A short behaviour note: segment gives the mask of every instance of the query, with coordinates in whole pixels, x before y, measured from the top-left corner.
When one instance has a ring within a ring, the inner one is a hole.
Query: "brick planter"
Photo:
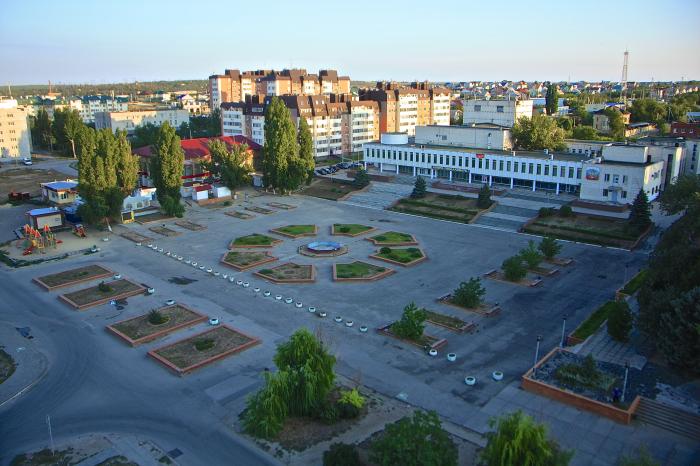
[[[374,238],[377,237],[364,238],[368,241],[372,242],[374,245],[382,247],[385,246],[389,247],[394,246],[394,247],[399,246],[414,246],[419,244],[413,235],[407,235],[411,237],[411,239],[407,241],[397,241],[393,242],[389,241],[380,241]],[[376,236],[382,236],[381,235]]]
[[[146,288],[127,279],[122,279],[108,284],[112,284],[116,282],[127,282],[132,285],[132,289],[118,294],[104,297],[96,300],[81,304],[74,301],[71,296],[86,289],[58,296],[58,299],[64,302],[77,310],[83,310],[110,302],[112,300],[118,300],[145,293]],[[97,286],[93,286],[92,288],[97,288]]]
[[[301,265],[301,267],[310,268],[310,278],[296,278],[282,279],[274,277],[264,274],[260,273],[260,271],[254,272],[254,275],[277,284],[293,284],[310,283],[314,283],[316,279],[316,274],[314,265]],[[292,265],[294,263],[285,263],[271,269],[274,270],[284,266]]]
[[[276,239],[269,237],[272,241],[268,244],[264,244],[242,245],[238,245],[234,244],[235,239],[231,241],[229,245],[229,249],[243,249],[266,248],[272,248],[282,243],[282,240]]]
[[[54,274],[34,278],[32,281],[46,290],[50,291],[61,288],[70,287],[82,283],[112,276],[114,272],[107,268],[100,265],[94,264],[94,265],[72,269]],[[59,283],[53,285],[45,283],[44,279],[48,281],[51,278],[67,272],[73,272],[82,269],[87,269],[90,268],[94,268],[94,273],[91,275],[76,279]]]
[[[279,229],[270,229],[269,231],[276,234],[294,239],[304,237],[312,237],[317,235],[318,231],[318,227],[315,225],[313,225],[313,231],[304,233],[294,234],[288,232],[282,231]]]
[[[386,268],[382,272],[378,272],[372,276],[366,277],[352,277],[344,278],[338,277],[337,272],[337,264],[333,264],[332,275],[333,280],[337,282],[369,282],[379,280],[388,276],[396,272],[392,269]]]
[[[534,287],[539,285],[543,281],[540,279],[536,279],[534,280],[525,278],[517,282],[507,280],[502,272],[496,270],[492,270],[492,271],[485,273],[484,276],[486,278],[504,283],[522,286],[530,287]]]
[[[164,327],[160,330],[142,337],[133,339],[116,328],[119,326],[140,319],[147,318],[148,314],[146,314],[123,320],[107,326],[106,330],[121,338],[133,347],[161,338],[182,329],[196,325],[207,320],[207,316],[197,312],[181,304],[176,304],[158,309],[158,311],[167,313],[168,310],[177,307],[183,308],[190,313],[193,314],[193,318],[191,319],[169,327],[165,327],[166,323],[162,324]]]
[[[380,327],[377,329],[377,333],[399,340],[412,345],[421,349],[424,349],[424,345],[420,344],[421,343],[415,341],[402,338],[394,334],[390,330],[392,323]],[[438,339],[434,337],[424,334],[425,337],[430,338],[435,340],[432,344],[428,345],[428,349],[439,349],[447,344],[447,339]]]
[[[492,317],[499,314],[501,310],[500,306],[498,304],[484,303],[478,308],[468,308],[452,303],[452,294],[448,294],[437,299],[437,302],[454,307],[463,311],[473,312],[486,317]]]
[[[580,395],[531,378],[533,373],[534,368],[527,371],[522,377],[521,386],[527,391],[538,394],[575,407],[584,410],[609,418],[616,422],[623,424],[630,424],[640,401],[640,396],[635,397],[629,408],[626,410],[595,400]],[[538,368],[559,351],[567,351],[556,348],[535,364],[535,368]]]
[[[268,263],[273,262],[279,259],[271,255],[267,252],[263,252],[266,256],[264,259],[244,265],[240,265],[232,262],[228,262],[226,259],[229,253],[229,251],[222,256],[220,262],[239,271],[243,271]]]
[[[404,267],[409,267],[415,265],[424,261],[428,259],[427,255],[426,255],[422,249],[418,248],[422,255],[422,257],[418,258],[406,263],[387,258],[380,256],[378,252],[369,256],[369,257],[374,259],[386,262]]]

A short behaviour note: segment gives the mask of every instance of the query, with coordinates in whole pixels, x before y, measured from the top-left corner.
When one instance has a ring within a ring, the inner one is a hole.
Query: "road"
[[[154,371],[157,377],[144,377],[140,371],[110,356],[96,336],[102,330],[84,324],[82,320],[66,316],[69,311],[51,296],[40,291],[27,281],[22,280],[13,286],[0,287],[0,319],[31,327],[35,338],[27,343],[36,346],[49,357],[49,369],[45,378],[24,395],[0,408],[0,464],[9,464],[14,455],[47,445],[46,414],[51,416],[54,436],[57,442],[79,435],[96,432],[106,432],[139,434],[151,439],[167,452],[176,447],[184,453],[177,461],[184,465],[243,464],[248,465],[276,464],[272,459],[230,431],[219,418],[216,407],[205,395],[194,389],[172,388],[183,380],[161,371]],[[38,299],[27,302],[26,296],[36,295]],[[13,274],[3,270],[0,275]],[[11,277],[4,276],[4,284]],[[130,351],[121,347],[123,353]]]

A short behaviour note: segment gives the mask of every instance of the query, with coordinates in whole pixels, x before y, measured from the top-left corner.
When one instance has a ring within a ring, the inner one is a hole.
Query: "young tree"
[[[62,109],[57,109],[54,113],[54,123],[53,128],[54,132],[54,136],[59,146],[63,151],[65,155],[70,155],[74,158],[77,158],[76,143],[78,137],[85,126],[79,114],[76,110]]]
[[[370,181],[369,176],[367,172],[364,168],[359,168],[356,173],[353,181],[353,185],[358,188],[363,188],[369,185]]]
[[[169,215],[182,216],[184,209],[180,203],[183,169],[184,165],[184,152],[181,147],[180,140],[175,131],[166,121],[160,128],[158,138],[154,146],[155,154],[151,157],[150,170],[151,178],[156,188],[156,194],[162,209]]]
[[[543,238],[538,247],[539,250],[546,259],[550,260],[557,256],[560,252],[562,248],[561,244],[557,242],[556,238],[549,236]]]
[[[528,247],[521,250],[519,254],[520,258],[527,264],[527,268],[531,270],[536,269],[543,260],[543,256],[535,245],[534,241],[530,240],[528,243]]]
[[[351,444],[337,443],[333,443],[328,450],[323,453],[323,466],[361,466],[362,464],[360,460],[359,454],[355,446]]]
[[[562,150],[566,148],[564,141],[565,134],[563,130],[557,125],[555,120],[543,115],[538,114],[531,118],[521,117],[512,128],[512,133],[516,147],[523,150],[540,150],[547,149],[551,151]]]
[[[502,264],[502,269],[507,280],[515,282],[522,280],[527,274],[527,270],[523,264],[522,258],[518,255],[509,258],[505,260]]]
[[[401,338],[418,341],[422,335],[425,326],[426,314],[425,309],[419,308],[412,302],[404,308],[402,316],[400,320],[391,325],[391,331]]]
[[[442,429],[441,423],[435,411],[425,412],[415,411],[412,418],[406,417],[395,423],[387,425],[383,435],[371,445],[370,460],[379,466],[456,466],[458,462],[458,449],[446,431]]]
[[[487,466],[567,466],[574,452],[561,451],[556,442],[548,438],[546,428],[543,424],[536,423],[533,418],[524,414],[520,410],[497,418],[490,419],[490,426],[496,430],[486,434],[488,443],[481,453],[481,462]]]
[[[574,139],[585,140],[597,140],[599,139],[597,131],[591,126],[581,125],[573,128],[572,132],[572,136]]]
[[[491,190],[487,184],[483,184],[478,194],[477,205],[481,209],[486,209],[490,207],[493,202],[491,199]]]
[[[306,169],[306,176],[304,181],[307,185],[312,181],[315,165],[315,161],[313,153],[313,142],[311,132],[305,117],[299,118],[298,134],[297,138],[299,146],[299,157],[303,163],[303,168]]]
[[[558,111],[558,105],[559,95],[557,85],[553,83],[548,83],[547,91],[545,97],[545,107],[547,115],[555,115]]]
[[[410,197],[416,199],[424,198],[426,194],[426,182],[423,177],[419,175],[416,179],[413,190]]]
[[[486,292],[486,291],[482,285],[480,278],[473,277],[467,282],[461,282],[458,288],[454,290],[452,300],[457,305],[469,308],[477,308],[483,302],[483,298]]]
[[[240,144],[234,145],[229,149],[224,141],[218,139],[211,139],[208,144],[211,156],[211,160],[204,163],[206,167],[214,177],[219,178],[224,185],[233,191],[249,183],[252,169],[248,161],[249,157],[249,147],[245,144]]]
[[[621,342],[627,342],[633,326],[633,317],[626,302],[622,301],[615,301],[608,316],[607,327],[608,334],[615,340]]]
[[[646,229],[652,224],[651,215],[651,209],[646,192],[641,188],[634,201],[630,212],[629,223],[633,228],[640,232]]]
[[[298,158],[299,148],[296,138],[296,130],[289,111],[282,100],[274,95],[265,111],[265,119],[264,130],[265,138],[263,150],[263,177],[266,188],[279,189],[285,192],[290,190],[290,161]]]
[[[38,112],[34,120],[34,125],[32,129],[32,137],[33,143],[36,147],[40,147],[44,149],[51,149],[53,140],[52,131],[52,124],[47,112],[45,109],[41,108]]]

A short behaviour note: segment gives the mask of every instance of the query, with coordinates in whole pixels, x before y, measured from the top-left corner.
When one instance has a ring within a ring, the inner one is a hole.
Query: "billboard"
[[[596,181],[600,179],[600,169],[596,167],[589,167],[591,168],[586,168],[585,172],[585,176],[586,180]]]

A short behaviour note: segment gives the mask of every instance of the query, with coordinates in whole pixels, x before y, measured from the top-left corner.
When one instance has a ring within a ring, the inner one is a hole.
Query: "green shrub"
[[[622,301],[615,301],[608,316],[607,327],[608,333],[614,340],[622,342],[628,341],[633,324],[633,317],[626,302]]]
[[[390,254],[392,252],[391,248],[387,247],[383,247],[380,249],[380,253],[383,254]]]
[[[548,207],[543,207],[539,209],[538,216],[543,218],[553,216],[556,212],[554,208]]]
[[[341,419],[353,419],[358,417],[361,411],[360,409],[350,403],[338,402],[337,406],[337,410],[338,414]]]
[[[204,338],[198,340],[194,342],[195,348],[199,351],[204,351],[210,349],[214,347],[215,341],[212,339],[208,338]]]
[[[544,257],[551,260],[561,251],[562,246],[557,242],[555,237],[549,236],[544,237],[538,246],[539,251],[543,254]]]
[[[259,271],[260,274],[265,275],[269,275],[273,274],[273,271],[270,269],[263,269]]]
[[[342,226],[344,227],[340,227],[340,232],[345,233],[347,233],[351,231],[351,228],[347,226]]]
[[[402,316],[400,320],[392,324],[391,331],[399,337],[415,341],[419,340],[423,333],[426,317],[425,309],[420,309],[412,301],[410,304],[405,307]]]
[[[426,194],[426,183],[423,177],[418,176],[415,182],[413,190],[410,197],[414,199],[424,198]]]
[[[101,281],[98,285],[98,290],[101,292],[105,293],[110,292],[112,291],[112,287],[111,287],[103,281]]]
[[[166,317],[160,312],[156,309],[152,309],[148,314],[148,322],[154,325],[159,325],[164,323],[167,322],[168,318]]]
[[[543,258],[542,254],[538,250],[534,243],[534,241],[530,240],[527,248],[521,250],[519,253],[520,258],[527,264],[527,269],[534,269],[538,267],[541,262]]]
[[[350,404],[360,409],[364,406],[365,402],[365,398],[360,394],[356,387],[354,389],[346,391],[341,392],[341,396],[339,400],[340,403],[345,403]]]
[[[333,443],[328,450],[323,453],[323,466],[361,466],[359,454],[355,446],[342,443]]]
[[[564,217],[569,217],[573,216],[573,211],[570,205],[564,205],[559,208],[559,216]]]
[[[488,185],[484,184],[480,190],[478,194],[477,205],[480,209],[486,209],[490,207],[493,202],[491,199],[491,191]]]
[[[476,308],[482,303],[485,290],[481,284],[480,278],[473,277],[467,282],[461,282],[458,288],[454,290],[452,300],[456,304],[468,308]]]
[[[505,278],[510,281],[516,282],[522,280],[527,275],[527,270],[523,264],[522,258],[518,254],[505,260],[502,264],[502,269],[504,273]]]

